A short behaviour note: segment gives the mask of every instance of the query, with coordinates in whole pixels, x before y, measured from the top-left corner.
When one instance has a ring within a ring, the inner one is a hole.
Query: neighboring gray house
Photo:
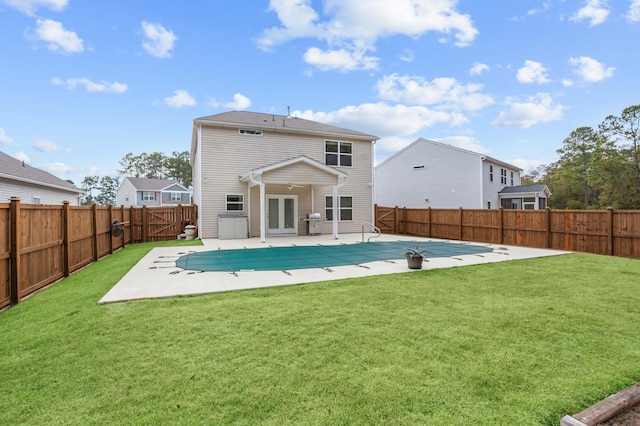
[[[10,197],[19,197],[22,204],[39,204],[56,205],[66,201],[75,206],[80,205],[80,197],[85,192],[68,182],[40,169],[31,166],[0,151],[0,202],[9,202]]]
[[[548,199],[551,195],[551,192],[546,184],[531,184],[533,185],[511,186],[505,187],[499,192],[500,202],[502,207],[508,209],[529,209],[533,210],[544,209],[547,207]]]
[[[373,223],[373,145],[378,138],[369,134],[290,116],[240,111],[232,111],[194,119],[190,156],[193,172],[194,201],[198,206],[198,233],[203,238],[229,238],[224,234],[228,231],[232,238],[259,236],[263,242],[270,236],[317,234],[331,234],[338,239],[338,233],[360,233],[364,222]]]
[[[550,193],[548,189],[536,191],[531,195],[528,187],[520,187],[520,175],[522,169],[507,163],[485,155],[427,139],[420,138],[375,167],[375,185],[376,203],[383,206],[394,206],[416,208],[430,207],[439,208],[494,209],[501,206],[511,208],[543,208]],[[537,200],[532,205],[529,200],[532,196]]]
[[[151,179],[130,177],[126,177],[118,188],[116,200],[116,205],[140,207],[144,205],[149,206],[186,205],[191,205],[191,192],[176,180],[162,179]]]

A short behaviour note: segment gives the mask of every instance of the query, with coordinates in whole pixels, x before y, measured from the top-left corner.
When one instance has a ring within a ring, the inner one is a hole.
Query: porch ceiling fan
[[[288,189],[291,190],[294,188],[303,188],[304,186],[305,185],[292,184],[288,184]]]

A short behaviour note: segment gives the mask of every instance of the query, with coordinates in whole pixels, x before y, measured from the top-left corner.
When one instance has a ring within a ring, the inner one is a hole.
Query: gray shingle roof
[[[146,178],[126,177],[131,183],[138,191],[159,191],[170,186],[174,185],[178,185],[183,188],[185,187],[178,181],[170,179],[150,179]]]
[[[531,184],[533,185],[509,186],[502,189],[499,193],[503,194],[520,193],[543,192],[547,185],[545,184]]]
[[[31,166],[5,153],[0,152],[0,177],[13,180],[38,184],[75,193],[83,193],[83,191],[70,183],[51,174],[43,170]]]
[[[331,134],[355,137],[359,139],[377,140],[378,137],[368,134],[344,128],[295,117],[289,117],[281,115],[241,111],[232,111],[198,118],[194,121],[201,122],[209,122],[212,124],[234,126],[239,128],[283,130],[295,131],[331,135]]]

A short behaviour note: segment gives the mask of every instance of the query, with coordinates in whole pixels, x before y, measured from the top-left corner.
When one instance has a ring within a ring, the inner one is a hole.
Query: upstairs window
[[[239,134],[244,135],[258,136],[262,136],[263,134],[262,130],[241,129],[239,129],[239,130]]]
[[[514,184],[514,173],[512,170],[510,173],[510,183],[511,181],[510,185],[513,186]]]
[[[494,179],[493,178],[494,169],[493,171],[493,165],[489,165],[489,181],[492,182],[493,182]]]
[[[501,184],[507,185],[507,170],[505,169],[501,169]]]
[[[352,143],[348,142],[332,141],[325,141],[325,164],[333,166],[350,167],[352,166]]]

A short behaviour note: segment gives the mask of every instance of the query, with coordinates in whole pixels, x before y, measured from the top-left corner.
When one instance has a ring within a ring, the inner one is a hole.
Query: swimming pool
[[[426,241],[420,242],[402,241],[384,242],[380,241],[352,244],[274,247],[230,250],[218,250],[190,253],[179,257],[176,262],[176,266],[185,270],[229,272],[250,271],[284,271],[288,270],[320,268],[327,269],[331,267],[350,265],[360,265],[366,263],[378,261],[389,261],[404,259],[404,253],[407,248],[413,248],[419,243],[422,250],[428,250],[427,258],[453,257],[463,255],[489,253],[494,250],[490,247],[458,243],[435,241]]]

